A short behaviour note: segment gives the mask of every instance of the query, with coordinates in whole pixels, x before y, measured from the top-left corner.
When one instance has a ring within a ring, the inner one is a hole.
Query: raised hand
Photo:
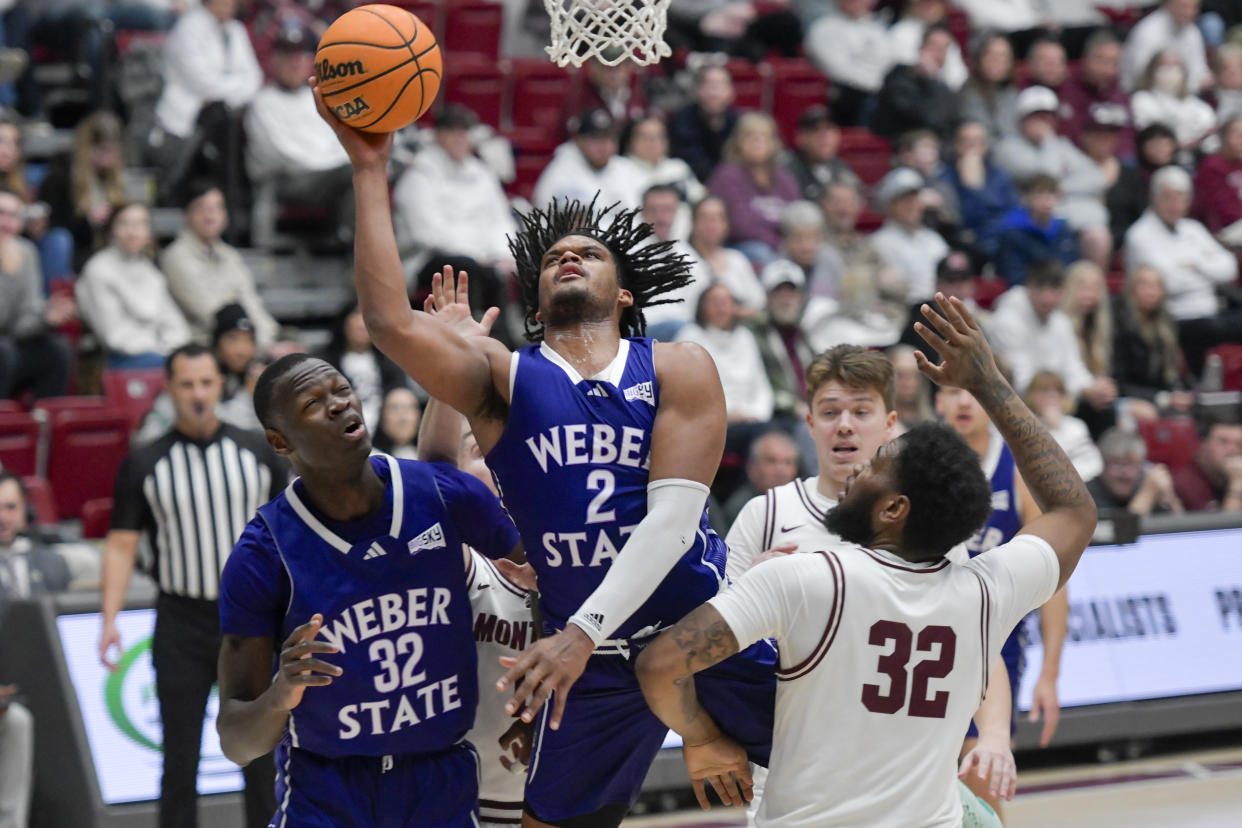
[[[328,685],[343,672],[340,668],[315,657],[316,654],[335,654],[339,650],[328,642],[314,640],[323,623],[323,616],[317,613],[308,622],[295,629],[284,643],[279,660],[279,667],[271,688],[273,702],[278,709],[292,710],[299,704],[307,687]]]
[[[338,119],[328,108],[324,101],[316,78],[312,77],[310,83],[317,109],[321,117],[332,129],[338,140],[346,151],[355,170],[370,167],[386,168],[392,150],[393,140],[393,133],[370,133],[357,130]]]
[[[531,722],[549,698],[554,696],[553,707],[548,724],[553,731],[559,729],[570,689],[581,675],[594,649],[593,641],[573,623],[564,630],[535,642],[517,658],[501,657],[501,663],[510,669],[497,684],[497,690],[502,692],[511,686],[516,688],[505,707],[506,713],[520,717],[523,721]]]
[[[465,338],[489,336],[492,326],[501,311],[496,307],[489,308],[478,321],[474,320],[469,304],[468,289],[468,274],[465,270],[455,274],[451,266],[445,265],[442,272],[433,275],[431,293],[424,302],[424,311],[453,328]]]
[[[939,312],[927,304],[922,304],[921,311],[931,326],[917,321],[914,330],[943,358],[940,366],[933,365],[921,350],[914,353],[920,371],[942,387],[959,387],[975,393],[1004,382],[987,339],[964,304],[957,297],[947,298],[941,293],[936,293],[935,302]]]

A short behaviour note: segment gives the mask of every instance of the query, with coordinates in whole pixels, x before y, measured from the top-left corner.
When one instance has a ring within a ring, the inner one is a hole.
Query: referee
[[[195,828],[197,824],[197,777],[204,716],[210,691],[216,679],[220,639],[217,601],[220,575],[231,549],[258,507],[280,493],[287,479],[286,467],[259,432],[244,431],[220,422],[215,411],[222,392],[222,376],[212,352],[199,345],[186,345],[172,352],[166,360],[166,385],[177,415],[172,428],[159,439],[130,451],[117,475],[111,526],[104,546],[101,590],[103,623],[99,646],[100,659],[113,671],[123,647],[115,623],[126,594],[141,537],[145,534],[154,552],[154,572],[159,588],[152,653],[163,734],[163,772],[159,805],[159,828]],[[244,768],[246,817],[249,828],[265,827],[275,810],[274,769],[270,754]]]

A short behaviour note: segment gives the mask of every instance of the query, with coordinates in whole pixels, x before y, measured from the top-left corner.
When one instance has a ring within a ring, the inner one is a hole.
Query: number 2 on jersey
[[[586,523],[590,524],[616,521],[616,510],[603,508],[611,498],[615,490],[615,475],[611,470],[596,470],[590,471],[587,481],[587,489],[591,491],[598,490],[598,494],[592,498],[587,508]]]
[[[861,699],[863,704],[871,713],[896,714],[906,703],[907,667],[916,638],[909,626],[900,622],[881,620],[870,627],[869,644],[885,648],[892,641],[892,650],[878,658],[877,671],[889,678],[889,687],[887,693],[877,684],[863,684]],[[937,658],[924,658],[914,666],[912,673],[913,678],[907,715],[929,718],[944,718],[947,709],[948,691],[938,691],[928,699],[928,684],[931,679],[947,677],[953,667],[955,655],[956,637],[951,627],[939,625],[929,625],[921,630],[917,637],[917,651],[931,653],[938,644]]]

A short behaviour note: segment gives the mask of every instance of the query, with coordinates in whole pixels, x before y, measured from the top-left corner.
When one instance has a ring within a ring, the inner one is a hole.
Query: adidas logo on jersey
[[[446,539],[440,523],[438,522],[407,543],[410,554],[414,554],[420,551],[446,547]]]
[[[646,402],[652,406],[655,406],[653,383],[650,381],[645,381],[630,387],[624,390],[624,397],[626,401],[633,401],[640,400]]]
[[[386,551],[377,543],[373,543],[363,557],[363,560],[368,560],[387,555]]]
[[[609,395],[603,386],[599,384],[595,384],[590,391],[587,392],[586,396],[603,397],[607,398]]]

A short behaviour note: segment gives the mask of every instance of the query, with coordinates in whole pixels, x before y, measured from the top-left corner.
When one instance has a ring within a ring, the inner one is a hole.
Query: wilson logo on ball
[[[332,108],[337,117],[346,120],[354,118],[361,114],[370,110],[371,108],[362,97],[356,97],[351,101],[340,105],[334,106]]]
[[[334,64],[326,60],[321,60],[317,68],[320,81],[326,81],[365,74],[365,69],[361,60],[356,60]]]

